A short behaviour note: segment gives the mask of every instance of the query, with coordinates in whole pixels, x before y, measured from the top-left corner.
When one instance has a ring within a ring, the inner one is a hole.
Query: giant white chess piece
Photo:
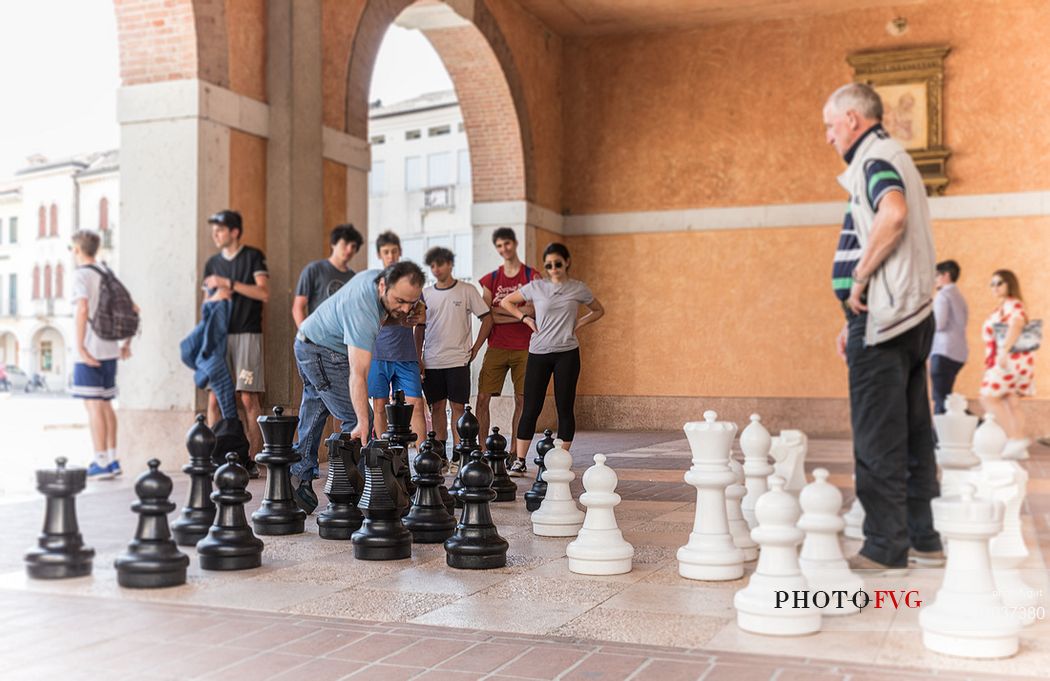
[[[553,448],[547,452],[544,458],[545,464],[544,480],[548,483],[546,494],[539,509],[532,513],[533,533],[539,536],[560,537],[576,536],[583,524],[585,515],[577,506],[571,495],[570,484],[575,477],[571,470],[572,462],[571,454],[563,448],[564,442],[560,439],[555,439]]]
[[[843,556],[839,536],[846,522],[838,515],[842,505],[842,494],[836,487],[828,482],[829,473],[827,469],[818,468],[813,471],[814,481],[803,488],[799,496],[802,513],[797,526],[806,533],[799,560],[801,570],[806,579],[810,593],[821,591],[830,593],[839,590],[852,594],[864,588],[863,580],[851,571]],[[843,600],[844,607],[825,607],[821,609],[824,615],[849,615],[860,611],[851,601]]]
[[[974,435],[978,420],[977,416],[966,413],[967,401],[963,395],[952,393],[945,400],[946,413],[934,415],[933,419],[937,434],[936,458],[941,470],[941,496],[958,496],[959,485],[967,482],[970,469],[978,465],[980,461],[972,451]]]
[[[766,635],[791,636],[815,633],[821,629],[821,611],[813,607],[794,607],[795,603],[790,597],[785,600],[784,595],[796,592],[807,593],[807,579],[801,574],[797,550],[804,532],[796,527],[800,514],[799,502],[784,490],[784,480],[777,475],[769,478],[771,489],[761,497],[756,507],[758,526],[751,535],[761,548],[757,566],[746,587],[738,591],[734,597],[738,627],[745,631]]]
[[[729,529],[735,545],[743,551],[745,562],[755,561],[758,556],[758,546],[751,538],[750,534],[751,530],[742,514],[742,500],[746,493],[745,478],[742,464],[731,456],[729,463],[731,468],[737,479],[726,488],[726,510]]]
[[[624,539],[615,519],[614,508],[622,500],[615,490],[618,480],[613,469],[605,465],[606,457],[600,453],[593,456],[594,464],[583,475],[582,480],[585,490],[579,500],[587,509],[583,526],[576,539],[566,546],[569,570],[574,573],[590,575],[612,575],[631,572],[634,547]]]
[[[806,480],[804,467],[808,442],[807,436],[800,430],[782,430],[778,436],[772,438],[772,443],[770,454],[774,460],[774,474],[785,479],[785,491],[797,495],[806,484]]]
[[[858,497],[855,496],[850,508],[843,516],[845,527],[843,533],[845,537],[857,540],[864,540],[863,528],[865,517],[865,511]],[[853,478],[854,484],[854,490],[856,490],[856,479],[854,474]]]
[[[758,414],[753,414],[749,417],[751,422],[740,434],[740,446],[744,456],[743,470],[745,477],[746,494],[741,503],[742,514],[750,529],[757,526],[754,510],[756,502],[768,489],[767,478],[775,471],[769,461],[769,453],[772,443],[772,439],[768,431],[762,424]]]
[[[744,553],[735,545],[728,526],[725,491],[737,478],[729,466],[730,451],[736,431],[736,424],[718,421],[715,411],[705,411],[703,422],[690,422],[683,426],[692,451],[692,466],[684,477],[687,483],[697,488],[697,500],[694,525],[687,544],[678,550],[679,574],[689,579],[721,581],[739,579],[743,574]]]
[[[947,655],[972,658],[999,658],[1012,656],[1018,651],[1020,622],[1005,609],[994,584],[988,541],[1002,530],[1004,508],[1002,502],[976,498],[974,486],[965,483],[961,488],[961,496],[936,498],[931,503],[935,528],[947,542],[947,562],[942,585],[933,602],[919,612],[919,625],[923,632],[923,643],[928,649]]]

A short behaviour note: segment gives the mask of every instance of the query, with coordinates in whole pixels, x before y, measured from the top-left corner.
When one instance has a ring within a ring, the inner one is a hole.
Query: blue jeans
[[[327,418],[331,414],[341,421],[341,432],[350,433],[357,426],[357,418],[352,404],[349,387],[349,362],[347,356],[323,347],[296,339],[294,345],[297,368],[304,385],[299,417],[298,443],[295,448],[301,459],[290,467],[291,474],[304,481],[319,478],[318,449]]]

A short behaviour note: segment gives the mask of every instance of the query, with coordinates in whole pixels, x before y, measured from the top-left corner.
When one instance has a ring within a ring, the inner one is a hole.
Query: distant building
[[[116,246],[119,193],[118,151],[107,151],[52,161],[39,156],[31,157],[28,165],[9,178],[0,179],[0,364],[18,366],[29,375],[41,374],[51,390],[62,390],[70,383],[72,366],[77,358],[73,313],[69,300],[74,263],[68,248],[72,234],[80,228],[98,231],[102,237],[102,248],[98,257],[116,269]]]

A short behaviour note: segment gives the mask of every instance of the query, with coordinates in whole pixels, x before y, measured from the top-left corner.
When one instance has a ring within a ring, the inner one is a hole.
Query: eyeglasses
[[[553,262],[545,263],[544,267],[548,270],[560,269],[564,267],[565,263],[560,261],[555,261]]]
[[[1005,284],[1005,282],[1001,280],[994,280],[990,282],[989,287],[992,288],[996,288]]]

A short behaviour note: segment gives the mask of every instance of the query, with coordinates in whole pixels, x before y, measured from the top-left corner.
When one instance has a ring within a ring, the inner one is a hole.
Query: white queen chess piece
[[[947,542],[947,560],[943,582],[933,602],[919,612],[919,621],[925,647],[933,651],[947,655],[971,658],[999,658],[1013,656],[1018,651],[1020,623],[1014,615],[1006,611],[994,584],[988,541],[1002,530],[1004,508],[1002,502],[976,498],[973,485],[963,484],[958,497],[940,497],[931,501],[935,528]]]
[[[544,458],[545,466],[544,479],[548,484],[546,494],[539,509],[532,513],[533,533],[539,536],[558,537],[576,536],[584,522],[584,513],[578,508],[571,495],[570,484],[575,477],[571,470],[572,462],[571,454],[563,448],[564,441],[556,438],[553,449],[547,452]]]
[[[770,454],[774,460],[774,474],[785,479],[785,491],[797,495],[806,484],[805,471],[804,467],[808,444],[807,436],[801,430],[782,430],[778,436],[772,438],[772,443]]]
[[[824,591],[830,593],[840,590],[852,594],[864,588],[863,580],[851,571],[843,556],[839,536],[846,523],[838,515],[842,505],[842,494],[836,487],[828,482],[829,473],[827,469],[818,468],[813,471],[814,481],[804,487],[799,496],[802,515],[796,526],[806,533],[799,560],[801,570],[807,581],[810,592]],[[844,607],[825,607],[821,609],[824,615],[848,615],[860,611],[851,601],[843,600]]]
[[[614,507],[622,500],[615,491],[618,481],[615,471],[606,465],[606,457],[600,453],[593,456],[595,464],[584,472],[582,479],[585,490],[579,500],[587,509],[582,529],[578,533],[577,539],[568,544],[566,551],[569,570],[574,573],[590,575],[612,575],[628,573],[632,570],[633,546],[624,540],[615,518]]]
[[[972,453],[973,441],[978,419],[976,415],[966,414],[967,402],[963,395],[952,393],[945,400],[946,413],[934,415],[933,419],[937,434],[936,460],[941,469],[941,496],[956,496],[960,485],[967,481],[969,471],[979,464],[980,460]]]
[[[726,488],[736,480],[736,476],[729,467],[730,451],[736,431],[736,424],[718,421],[715,411],[705,411],[703,421],[686,423],[684,429],[692,451],[692,466],[684,477],[687,483],[697,488],[697,500],[694,525],[687,544],[678,550],[679,574],[688,579],[715,581],[726,581],[740,578],[743,574],[744,554],[736,546],[730,533],[726,511]]]
[[[729,463],[731,469],[736,476],[736,481],[726,488],[726,510],[729,529],[735,545],[743,551],[745,563],[756,560],[758,556],[758,548],[756,543],[751,539],[749,526],[742,514],[742,500],[746,493],[744,470],[742,464],[731,456]]]
[[[794,636],[815,633],[821,629],[821,611],[814,607],[794,607],[794,602],[790,600],[785,604],[777,599],[782,593],[807,592],[807,582],[800,569],[797,547],[803,541],[803,531],[796,527],[800,514],[799,501],[784,490],[784,479],[773,475],[770,479],[771,489],[760,499],[756,507],[758,525],[751,535],[761,548],[757,566],[746,587],[738,591],[734,597],[734,605],[737,611],[737,624],[740,629],[753,633],[780,636]]]
[[[744,456],[743,470],[745,477],[746,494],[741,503],[742,516],[752,530],[757,524],[754,512],[756,502],[768,489],[767,479],[775,471],[769,461],[769,454],[772,443],[772,439],[768,431],[762,424],[759,414],[751,414],[750,423],[740,434],[740,446]]]

